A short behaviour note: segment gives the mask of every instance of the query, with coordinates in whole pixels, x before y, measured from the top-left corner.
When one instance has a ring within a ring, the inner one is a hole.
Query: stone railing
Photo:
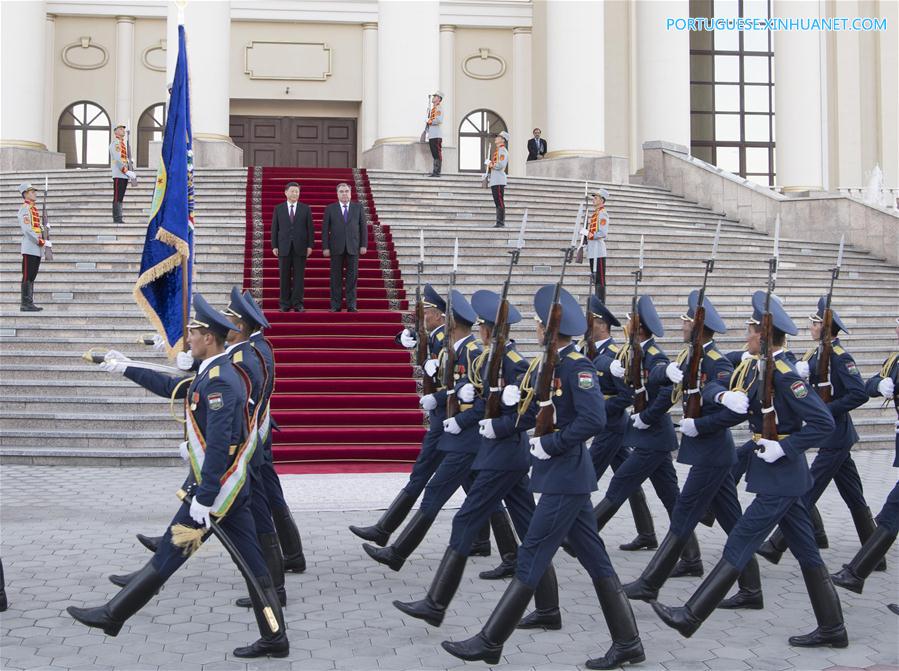
[[[899,214],[894,210],[869,205],[843,194],[817,194],[801,197],[790,197],[758,185],[690,156],[686,147],[661,141],[644,142],[644,184],[662,187],[732,218],[751,224],[756,230],[772,233],[777,215],[781,216],[781,235],[786,239],[837,242],[844,233],[847,243],[894,264],[899,264]]]

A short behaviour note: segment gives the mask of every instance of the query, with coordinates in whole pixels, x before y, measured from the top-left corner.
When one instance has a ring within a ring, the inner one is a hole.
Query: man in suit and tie
[[[542,132],[538,127],[533,130],[533,136],[527,143],[528,154],[527,161],[532,161],[544,158],[547,151],[547,141],[541,138]]]
[[[304,311],[303,303],[304,289],[304,275],[307,257],[311,255],[314,244],[314,230],[310,206],[299,202],[300,186],[295,182],[289,182],[285,189],[286,201],[274,208],[271,231],[271,242],[274,255],[278,257],[279,264],[280,286],[279,306],[282,312],[287,312],[293,309],[298,312]]]
[[[322,229],[322,244],[324,257],[330,257],[330,299],[332,312],[340,312],[344,292],[343,287],[345,275],[347,308],[349,312],[357,312],[357,282],[359,255],[367,254],[368,234],[367,224],[361,206],[358,202],[351,202],[351,190],[348,184],[342,183],[337,186],[338,202],[328,205],[324,213]]]

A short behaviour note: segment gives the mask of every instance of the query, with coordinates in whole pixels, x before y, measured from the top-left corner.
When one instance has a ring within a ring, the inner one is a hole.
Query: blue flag
[[[190,115],[189,84],[184,26],[178,28],[179,33],[177,62],[170,96],[161,154],[139,275],[133,293],[135,300],[159,333],[165,340],[169,355],[183,348],[182,340],[187,318],[185,307],[190,305],[192,296],[194,209],[192,138]]]

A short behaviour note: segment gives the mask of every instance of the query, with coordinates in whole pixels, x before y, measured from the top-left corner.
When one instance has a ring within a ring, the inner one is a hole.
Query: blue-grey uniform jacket
[[[881,381],[886,377],[891,377],[899,390],[899,352],[890,355],[885,361],[880,372],[867,380],[866,387],[866,391],[870,397],[882,397],[878,387]],[[895,441],[895,453],[893,467],[899,467],[899,417],[897,417],[895,428],[896,428]]]
[[[666,373],[666,367],[670,362],[664,351],[656,345],[654,339],[650,338],[642,344],[643,356],[643,376],[647,397],[647,406],[640,414],[641,420],[650,427],[643,430],[635,428],[632,421],[628,420],[623,441],[625,446],[637,449],[656,451],[672,451],[678,448],[677,439],[672,421],[668,413],[673,404],[672,396],[673,386]],[[616,378],[619,394],[628,395],[633,399],[633,392],[623,380]]]
[[[830,363],[830,381],[832,385],[832,400],[826,404],[834,419],[837,428],[818,447],[822,449],[849,450],[859,439],[849,412],[864,404],[868,397],[861,374],[853,358],[841,345],[838,339],[833,339]],[[812,348],[804,358],[809,364],[809,383],[814,391],[821,381],[818,377],[818,348]]]
[[[454,452],[477,453],[479,446],[479,430],[478,421],[483,418],[483,414],[477,415],[473,408],[473,403],[463,403],[459,402],[460,412],[454,417],[463,430],[458,434],[442,433],[437,450],[447,452]],[[476,340],[473,335],[469,334],[459,342],[455,349],[456,364],[453,374],[455,393],[468,381],[468,372],[481,352]],[[437,410],[442,410],[443,416],[442,422],[446,417],[447,388],[438,391],[435,395],[437,402]]]

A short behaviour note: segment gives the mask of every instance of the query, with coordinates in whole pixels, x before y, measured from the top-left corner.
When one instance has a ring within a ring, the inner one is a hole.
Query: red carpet
[[[275,346],[277,383],[272,400],[273,415],[281,429],[273,434],[273,449],[280,473],[318,473],[406,471],[417,455],[424,430],[410,355],[393,342],[408,306],[389,228],[380,225],[365,170],[293,168],[249,168],[247,186],[247,225],[244,282],[261,301],[272,327],[267,334]],[[358,313],[329,313],[329,261],[321,253],[321,223],[325,206],[336,201],[336,186],[343,181],[351,185],[353,198],[367,207],[369,226],[368,253],[359,259]],[[311,206],[316,233],[315,251],[306,264],[304,313],[281,313],[278,309],[279,276],[277,259],[271,254],[270,231],[272,211],[284,198],[284,185],[292,180],[301,184],[301,201]]]

